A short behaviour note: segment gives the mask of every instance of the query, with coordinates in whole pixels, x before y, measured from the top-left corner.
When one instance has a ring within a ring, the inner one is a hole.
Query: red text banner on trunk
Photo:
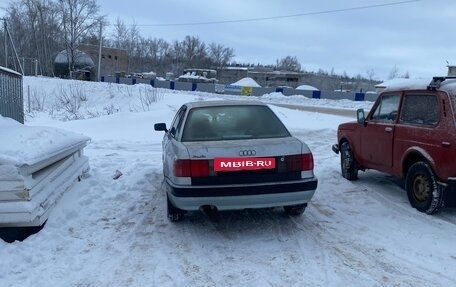
[[[214,158],[214,171],[229,171],[248,170],[275,169],[275,158]]]

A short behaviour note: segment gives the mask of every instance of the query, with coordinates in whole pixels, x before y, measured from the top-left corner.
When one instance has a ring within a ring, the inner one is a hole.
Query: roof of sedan
[[[222,106],[226,106],[253,105],[260,105],[264,106],[268,105],[260,101],[248,100],[218,100],[216,101],[203,101],[189,102],[185,104],[186,106],[190,108],[199,107]]]

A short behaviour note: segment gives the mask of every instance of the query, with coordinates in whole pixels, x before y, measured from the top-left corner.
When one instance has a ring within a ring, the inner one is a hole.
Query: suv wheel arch
[[[356,180],[358,177],[358,171],[359,169],[353,151],[352,151],[350,143],[346,140],[341,140],[340,145],[340,154],[341,172],[343,177],[351,181],[352,180]]]

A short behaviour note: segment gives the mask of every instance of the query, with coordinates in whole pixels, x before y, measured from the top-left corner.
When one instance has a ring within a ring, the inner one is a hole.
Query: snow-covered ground
[[[145,85],[130,86],[102,83],[86,83],[43,78],[26,77],[24,81],[25,105],[28,110],[27,91],[30,86],[31,110],[26,119],[26,125],[58,127],[89,136],[92,140],[85,150],[90,159],[91,171],[89,176],[65,194],[41,231],[20,242],[6,243],[0,239],[0,286],[456,286],[456,209],[446,209],[434,216],[425,215],[410,207],[400,181],[390,176],[373,171],[361,173],[359,181],[349,182],[341,177],[339,157],[331,151],[331,145],[336,141],[337,124],[351,119],[345,117],[300,111],[271,105],[293,134],[305,140],[313,151],[315,159],[315,172],[319,179],[317,193],[301,217],[288,217],[279,209],[234,211],[221,213],[220,221],[213,221],[201,213],[190,213],[182,223],[171,223],[166,219],[165,196],[162,185],[161,146],[162,133],[152,130],[155,122],[170,123],[176,111],[183,102],[197,100],[234,98],[226,95],[151,89]],[[316,100],[298,96],[287,97],[274,93],[257,99],[271,103],[282,103],[351,109],[362,108],[368,109],[373,103],[365,102]],[[116,180],[112,179],[117,170],[123,175]],[[71,102],[80,108],[71,109]]]

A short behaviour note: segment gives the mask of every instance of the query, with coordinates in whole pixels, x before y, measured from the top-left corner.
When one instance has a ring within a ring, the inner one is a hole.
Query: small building
[[[287,86],[294,88],[301,82],[304,75],[303,73],[287,71],[274,71],[263,73],[265,72],[250,71],[249,75],[258,82],[261,82],[262,76],[266,87],[270,87]]]
[[[456,66],[448,65],[447,68],[448,66],[448,71],[447,76],[452,77],[456,77]]]
[[[248,69],[250,68],[244,67],[225,67],[217,69],[217,73],[218,77],[220,83],[227,84],[235,82],[239,80],[248,76]]]
[[[102,47],[101,52],[101,67],[100,76],[116,76],[128,73],[128,55],[126,50],[122,49],[113,48],[107,47]],[[80,44],[78,48],[82,51],[88,54],[95,63],[96,71],[98,71],[99,47],[98,45],[86,44]]]
[[[264,87],[268,87],[289,86],[294,88],[298,86],[303,81],[305,74],[303,73],[287,71],[274,71],[272,68],[260,67],[251,68],[247,67],[225,67],[217,70],[218,74],[219,81],[226,84],[234,82],[244,78],[249,77],[256,81],[259,84]]]

